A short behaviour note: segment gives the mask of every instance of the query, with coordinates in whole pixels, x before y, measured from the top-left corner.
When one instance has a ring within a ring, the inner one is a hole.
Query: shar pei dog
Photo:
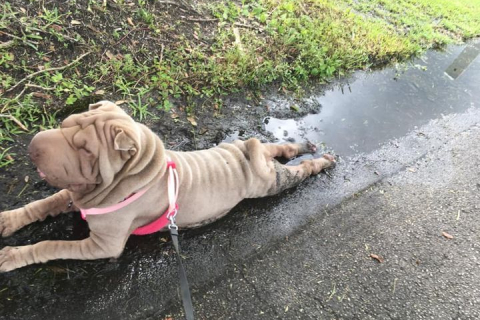
[[[300,165],[290,166],[280,164],[275,158],[280,157],[289,159],[303,153],[316,152],[315,146],[309,143],[298,144],[294,143],[279,145],[262,143],[256,139],[223,143],[211,149],[189,152],[177,152],[166,150],[160,138],[144,125],[136,122],[114,103],[105,101],[90,105],[88,111],[67,117],[58,129],[47,130],[39,133],[33,138],[28,148],[30,156],[41,177],[51,185],[60,189],[58,193],[20,208],[0,213],[0,232],[4,238],[30,223],[71,211],[79,211],[88,223],[90,231],[89,238],[76,241],[44,241],[31,245],[3,248],[0,252],[0,271],[4,272],[35,263],[42,263],[54,259],[93,259],[117,257],[122,253],[126,242],[131,234],[143,234],[166,229],[174,213],[176,224],[180,229],[202,226],[223,216],[243,199],[273,195],[298,184],[306,178],[336,164],[334,158],[327,154],[321,158],[303,161]]]

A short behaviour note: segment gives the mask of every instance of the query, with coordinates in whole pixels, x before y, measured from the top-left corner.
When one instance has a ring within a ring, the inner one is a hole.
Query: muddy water
[[[480,40],[463,46],[451,46],[445,52],[431,51],[422,57],[407,64],[378,71],[358,72],[349,83],[335,87],[323,95],[314,95],[309,99],[314,99],[322,106],[318,114],[309,115],[300,119],[280,119],[269,117],[264,120],[265,128],[281,141],[300,141],[307,139],[316,143],[323,143],[340,155],[347,156],[362,152],[370,152],[385,142],[403,135],[421,125],[447,114],[461,112],[472,106],[480,107]]]

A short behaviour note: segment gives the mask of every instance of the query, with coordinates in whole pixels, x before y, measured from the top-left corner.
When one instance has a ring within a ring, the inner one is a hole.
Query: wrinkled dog
[[[22,208],[0,213],[0,232],[4,237],[33,222],[65,212],[82,211],[90,227],[90,236],[84,240],[74,241],[44,241],[31,245],[15,247],[6,247],[0,250],[0,271],[9,271],[29,264],[45,262],[54,259],[96,259],[120,256],[129,236],[156,221],[170,205],[168,195],[170,171],[166,162],[173,163],[178,173],[178,214],[175,221],[180,228],[196,227],[213,221],[223,216],[244,198],[262,197],[275,194],[296,185],[309,176],[333,165],[335,161],[331,155],[324,155],[321,159],[307,160],[296,166],[285,166],[276,161],[275,157],[291,158],[299,154],[315,151],[315,147],[309,143],[280,145],[263,144],[256,139],[221,144],[211,149],[191,152],[175,152],[166,150],[158,136],[145,126],[136,122],[112,102],[103,101],[90,106],[89,111],[69,116],[62,123],[60,128],[38,133],[32,140],[29,149],[30,156],[42,177],[50,184],[62,190],[46,199],[33,202]],[[109,211],[104,208],[115,208]]]

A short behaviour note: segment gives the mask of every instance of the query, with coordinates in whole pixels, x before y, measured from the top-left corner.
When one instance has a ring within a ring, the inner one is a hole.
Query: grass
[[[271,84],[287,92],[299,92],[308,81],[325,82],[353,71],[406,59],[427,49],[480,36],[480,0],[256,0],[200,2],[196,8],[175,2],[129,0],[103,1],[87,0],[49,1],[7,0],[0,4],[0,167],[11,163],[15,156],[8,151],[16,135],[56,125],[56,113],[63,114],[99,99],[124,100],[134,116],[141,121],[151,117],[155,112],[184,111],[190,116],[203,106],[221,109],[224,96],[236,92],[255,92]]]

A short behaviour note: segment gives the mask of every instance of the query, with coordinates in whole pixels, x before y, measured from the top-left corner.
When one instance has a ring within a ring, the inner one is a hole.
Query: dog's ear
[[[94,110],[102,106],[103,104],[100,102],[98,102],[94,104],[89,104],[89,110]]]
[[[110,101],[104,100],[93,104],[89,104],[89,110],[95,110],[101,107],[116,107],[116,104]]]
[[[133,155],[137,151],[136,147],[135,142],[123,129],[118,129],[115,136],[114,143],[114,149],[120,151],[128,151]]]

